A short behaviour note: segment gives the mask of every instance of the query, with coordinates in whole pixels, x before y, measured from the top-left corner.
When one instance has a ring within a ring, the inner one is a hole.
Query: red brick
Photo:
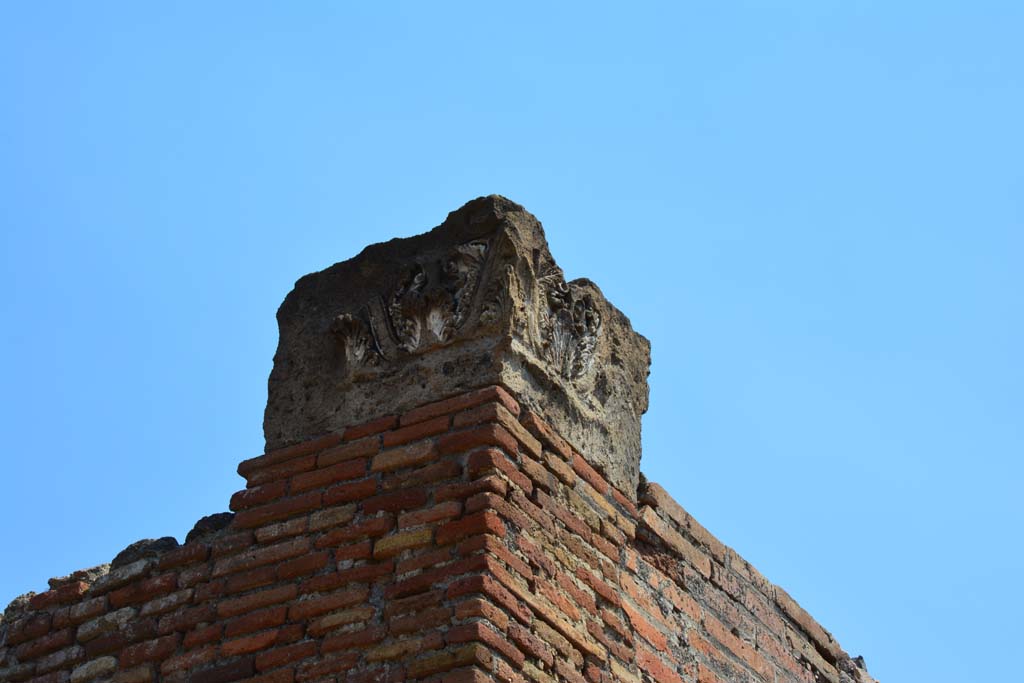
[[[297,586],[290,584],[262,590],[237,598],[221,601],[217,606],[217,613],[222,618],[240,615],[255,609],[293,599],[297,594]]]
[[[774,675],[772,667],[752,645],[732,633],[717,619],[709,614],[705,614],[704,625],[708,633],[721,644],[727,648],[755,672],[765,680],[771,680]]]
[[[198,627],[186,633],[183,639],[183,648],[189,650],[201,646],[220,641],[223,629],[221,623]]]
[[[407,667],[408,676],[418,679],[445,671],[440,677],[433,677],[425,679],[431,683],[492,683],[496,679],[476,668],[453,668],[475,665],[490,669],[493,659],[489,650],[477,643],[472,643],[435,654],[409,663]]]
[[[641,511],[640,515],[643,526],[651,531],[671,549],[675,551],[706,578],[711,578],[711,563],[710,558],[695,547],[658,515],[653,508],[646,506]]]
[[[775,603],[808,634],[818,647],[828,653],[833,661],[843,656],[843,652],[832,636],[783,589],[775,586]]]
[[[583,541],[588,543],[592,533],[589,527],[580,519],[578,515],[572,512],[556,499],[538,490],[536,497],[542,508],[546,512],[561,521],[565,527],[581,538]]]
[[[29,640],[45,635],[51,630],[52,615],[45,613],[29,615],[11,623],[7,633],[6,645],[17,645]]]
[[[427,502],[429,495],[429,490],[423,487],[411,489],[402,489],[378,495],[367,499],[362,502],[362,509],[365,514],[373,515],[380,511],[391,512],[414,509],[422,506]]]
[[[27,660],[34,659],[74,643],[73,629],[68,628],[53,632],[17,646],[14,651],[19,660],[23,662]]]
[[[439,434],[448,430],[450,422],[450,417],[445,415],[403,427],[397,430],[383,433],[383,445],[386,449]]]
[[[450,599],[474,593],[480,593],[493,601],[515,618],[525,624],[529,624],[531,620],[531,614],[528,608],[524,605],[505,588],[490,576],[480,575],[462,578],[450,583],[445,595]]]
[[[192,674],[189,679],[189,683],[228,683],[250,677],[254,674],[253,658],[249,656],[227,664],[218,665]]]
[[[328,681],[336,680],[330,675],[350,670],[361,658],[361,652],[343,652],[335,654],[324,656],[315,661],[302,663],[298,668],[296,675],[296,680],[301,681],[321,680]]]
[[[310,546],[309,538],[299,537],[268,546],[259,546],[242,553],[219,560],[213,566],[213,577],[222,576],[231,573],[250,569],[292,558],[307,552]]]
[[[555,670],[559,678],[567,683],[586,683],[586,679],[568,662],[559,658],[555,663]],[[659,683],[664,683],[659,679],[654,679]]]
[[[236,553],[252,546],[255,542],[255,537],[253,531],[246,529],[235,531],[235,532],[218,536],[211,545],[211,550],[210,555],[215,558]]]
[[[500,472],[527,494],[532,493],[533,485],[529,477],[522,473],[513,461],[508,458],[502,451],[491,448],[471,452],[468,463],[468,472],[470,477],[477,478],[483,473],[493,470]]]
[[[356,560],[369,559],[372,555],[372,541],[368,540],[338,547],[334,551],[335,559],[341,562],[348,560]]]
[[[636,652],[636,660],[641,670],[651,675],[652,678],[660,683],[683,683],[683,680],[676,669],[667,665],[653,652],[645,648],[638,648]]]
[[[291,492],[296,493],[316,488],[321,488],[338,482],[362,478],[367,472],[368,458],[359,458],[299,474],[293,477],[291,481]]]
[[[27,681],[27,683],[67,683],[68,679],[68,672],[65,670],[52,671],[43,675],[32,676],[35,671],[35,664],[26,664],[13,667],[5,667],[7,673],[9,673],[11,681]],[[77,660],[73,663],[76,663],[81,660]],[[66,664],[70,665],[71,661]]]
[[[281,563],[276,570],[277,578],[281,580],[294,578],[314,573],[326,567],[329,560],[329,554],[326,552],[319,552],[305,555],[286,562]]]
[[[328,653],[340,650],[365,647],[381,640],[386,634],[386,630],[380,626],[373,626],[356,631],[328,637],[323,640],[321,646],[321,652]]]
[[[119,661],[122,669],[128,669],[143,663],[164,660],[176,651],[181,637],[176,634],[172,634],[126,647],[120,654]]]
[[[224,626],[225,632],[225,637],[231,638],[256,631],[281,626],[286,620],[288,606],[281,605],[248,613],[226,622]]]
[[[438,584],[464,573],[480,571],[487,567],[487,557],[479,555],[462,559],[443,566],[421,572],[421,573],[385,587],[384,596],[387,600],[411,595],[427,590]]]
[[[317,653],[318,643],[311,641],[305,641],[276,648],[257,654],[255,661],[255,666],[258,671],[265,671],[313,656]]]
[[[333,530],[322,535],[314,542],[317,548],[329,547],[361,539],[377,537],[392,529],[394,525],[394,518],[390,516],[368,518],[366,520]]]
[[[524,411],[520,419],[521,424],[546,446],[566,461],[571,460],[572,450],[568,443],[554,432],[548,424],[531,411]]]
[[[351,441],[392,429],[398,426],[398,415],[388,415],[357,425],[348,427],[344,430],[343,439],[346,441]]]
[[[415,554],[396,563],[395,572],[398,575],[402,575],[422,569],[439,565],[452,561],[453,557],[453,548],[449,547],[444,547],[436,549],[430,550]]]
[[[420,632],[432,629],[446,624],[450,621],[452,614],[451,608],[440,606],[421,610],[412,614],[405,615],[391,619],[388,624],[389,633],[393,635]]]
[[[459,429],[477,424],[494,423],[500,424],[515,438],[525,451],[535,458],[540,457],[542,450],[542,443],[536,438],[503,406],[499,403],[486,403],[469,410],[458,413],[452,420],[453,429]]]
[[[236,528],[248,528],[260,526],[279,520],[288,518],[319,507],[321,503],[321,491],[311,491],[301,495],[283,499],[276,502],[237,512],[232,524]]]
[[[409,488],[420,486],[428,486],[441,481],[454,479],[462,476],[462,466],[455,458],[447,458],[423,466],[389,473],[381,482],[381,488],[385,491]]]
[[[649,482],[641,494],[641,503],[657,508],[661,513],[675,522],[698,546],[703,546],[712,557],[721,564],[726,564],[726,547],[701,525],[658,484]]]
[[[278,631],[276,630],[262,631],[257,633],[226,641],[221,644],[221,652],[222,656],[230,657],[240,655],[249,654],[267,648],[275,642],[278,636]]]
[[[502,497],[506,495],[508,488],[507,482],[498,475],[494,475],[467,482],[458,482],[441,486],[436,489],[434,493],[435,502],[464,499],[484,491],[490,491]]]
[[[330,434],[312,440],[306,441],[273,451],[257,457],[242,461],[238,466],[237,470],[240,475],[247,478],[251,473],[269,466],[309,455],[334,445],[341,441],[341,437],[336,434]]]
[[[295,670],[292,668],[281,669],[253,677],[248,679],[246,683],[293,683],[295,679]],[[257,655],[256,662],[259,663],[259,655]]]
[[[539,638],[534,635],[527,629],[512,622],[507,631],[510,639],[514,642],[517,647],[531,657],[543,661],[549,667],[553,666],[554,656],[550,647]]]
[[[407,528],[453,518],[459,515],[462,510],[462,504],[457,501],[449,501],[440,503],[429,508],[403,514],[398,517],[398,528]]]
[[[77,601],[86,591],[91,585],[82,581],[74,581],[59,587],[56,591],[57,593],[57,602],[60,604],[65,604],[73,601]]]
[[[317,463],[318,468],[324,468],[348,461],[365,458],[376,454],[380,449],[380,437],[374,436],[346,443],[327,450],[318,456]]]
[[[310,471],[316,467],[317,455],[311,455],[304,457],[284,462],[254,471],[247,477],[247,487],[253,487],[277,480],[286,479],[299,473]]]
[[[194,607],[186,608],[164,616],[159,619],[157,630],[161,635],[177,631],[186,631],[200,623],[213,621],[216,617],[215,606],[211,603]]]
[[[617,606],[621,604],[621,599],[617,590],[590,571],[581,566],[578,566],[575,573],[578,578],[606,601]]]
[[[433,539],[433,530],[429,528],[423,528],[389,535],[378,539],[374,545],[373,555],[375,559],[383,559],[393,557],[405,551],[430,545]]]
[[[279,480],[239,491],[232,495],[229,505],[230,510],[237,511],[268,503],[284,496],[287,490],[287,481]]]
[[[361,500],[375,494],[379,482],[374,478],[367,479],[344,483],[333,486],[325,491],[323,497],[323,504],[327,506],[335,505],[339,503],[346,503]]]
[[[436,542],[443,545],[460,539],[470,535],[489,533],[504,537],[506,532],[505,526],[495,513],[485,510],[447,523],[438,528],[436,534]]]
[[[512,455],[518,452],[518,443],[512,435],[504,428],[495,424],[486,424],[468,430],[447,434],[438,438],[438,449],[442,455],[453,453],[465,452],[483,446],[492,446],[501,448]]]
[[[218,648],[214,645],[196,649],[172,656],[160,664],[160,671],[163,676],[168,676],[210,663],[216,658]]]
[[[644,639],[658,650],[663,651],[668,648],[668,638],[638,610],[634,608],[627,602],[623,602],[622,605],[623,610],[626,614],[635,633]]]
[[[49,590],[42,593],[36,594],[29,599],[28,607],[32,610],[42,610],[50,608],[58,604],[58,594],[56,590]]]
[[[499,652],[517,667],[521,667],[525,660],[525,655],[514,645],[483,622],[477,622],[453,627],[446,632],[445,639],[448,644],[455,644],[475,641],[483,643]]]
[[[574,453],[571,463],[574,470],[596,490],[601,494],[606,494],[610,491],[610,486],[603,476],[596,471],[580,454]]]
[[[454,617],[461,621],[476,618],[486,619],[495,625],[502,632],[509,631],[510,617],[500,608],[484,597],[471,597],[456,603]],[[416,615],[408,615],[407,619],[412,620]],[[447,610],[450,614],[452,610]]]
[[[388,472],[399,469],[421,465],[436,459],[438,451],[433,441],[421,441],[383,451],[373,457],[370,469],[374,472]]]
[[[369,590],[363,586],[356,586],[337,591],[332,593],[309,596],[290,605],[287,618],[292,621],[298,621],[330,611],[354,605],[366,600]]]
[[[614,500],[634,519],[638,517],[639,513],[635,503],[623,493],[616,488],[612,486],[611,491]]]
[[[165,574],[132,584],[111,592],[108,596],[111,606],[115,609],[129,605],[147,601],[152,598],[172,591],[177,588],[177,574]]]
[[[183,544],[175,549],[169,551],[161,556],[157,565],[158,570],[162,571],[204,561],[209,557],[210,549],[206,544],[195,542]]]
[[[518,415],[520,411],[519,405],[515,401],[503,388],[496,386],[490,386],[482,389],[452,397],[416,408],[402,415],[399,422],[404,426],[420,422],[441,415],[457,412],[486,402],[499,401],[514,415]]]

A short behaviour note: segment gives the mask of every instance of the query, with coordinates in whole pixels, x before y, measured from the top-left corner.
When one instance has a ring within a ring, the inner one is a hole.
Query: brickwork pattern
[[[850,660],[828,633],[780,589],[705,530],[656,484],[642,484],[639,493],[617,491],[580,453],[500,387],[487,387],[242,462],[238,469],[248,486],[230,499],[234,515],[226,529],[95,577],[81,572],[30,598],[0,624],[0,681],[16,683],[148,683],[155,681],[297,683],[324,681],[355,683],[413,681],[460,683],[491,681],[597,683],[761,681],[768,683],[862,680],[850,674]]]

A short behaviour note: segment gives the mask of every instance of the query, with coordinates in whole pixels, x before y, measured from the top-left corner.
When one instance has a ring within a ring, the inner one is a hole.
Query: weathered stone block
[[[299,280],[278,311],[280,339],[271,376],[264,425],[267,450],[277,449],[385,415],[401,413],[424,403],[486,385],[505,385],[529,408],[543,414],[555,430],[589,455],[611,483],[626,492],[635,492],[639,476],[640,420],[648,405],[649,342],[633,330],[628,319],[588,279],[567,282],[550,254],[540,223],[522,207],[500,196],[475,199],[451,214],[443,224],[426,234],[367,247],[359,256]]]

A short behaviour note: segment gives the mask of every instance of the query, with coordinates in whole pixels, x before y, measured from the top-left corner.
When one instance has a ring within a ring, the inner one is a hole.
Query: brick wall
[[[656,484],[642,484],[638,492],[617,491],[582,455],[500,387],[487,387],[242,462],[238,469],[248,486],[230,499],[233,513],[204,520],[180,547],[170,539],[134,546],[113,565],[52,580],[51,590],[15,600],[0,625],[0,681],[51,683],[190,681],[197,683],[261,682],[480,681],[584,682],[865,681],[872,680],[801,607],[702,527]]]

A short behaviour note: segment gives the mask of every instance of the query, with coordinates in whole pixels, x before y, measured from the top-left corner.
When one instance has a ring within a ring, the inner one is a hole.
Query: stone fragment
[[[70,679],[71,683],[83,683],[99,677],[106,676],[116,671],[118,665],[117,658],[110,656],[105,656],[87,662],[77,667],[72,671]]]
[[[137,612],[135,608],[125,607],[83,623],[78,629],[77,637],[80,642],[85,643],[99,636],[117,629],[123,629],[133,618]]]
[[[165,552],[177,548],[179,544],[174,537],[163,537],[158,539],[145,539],[137,541],[128,546],[118,554],[110,564],[111,569],[115,570],[142,559],[158,557]]]
[[[99,578],[91,587],[91,593],[100,594],[120,587],[146,574],[155,563],[155,558],[145,558],[117,568]]]
[[[186,537],[186,543],[190,543],[194,541],[199,541],[215,534],[230,525],[235,513],[227,512],[223,512],[205,516],[197,521]]]
[[[102,564],[87,569],[76,571],[66,576],[51,578],[48,583],[51,589],[57,589],[80,581],[91,585],[96,580],[110,571],[111,564]]]
[[[524,208],[502,197],[492,196],[472,200],[427,234],[370,246],[354,258],[299,280],[278,311],[280,339],[271,376],[264,425],[267,450],[275,450],[387,415],[402,414],[419,405],[488,385],[506,386],[529,409],[544,416],[552,428],[588,456],[616,487],[632,496],[639,480],[640,420],[648,405],[649,344],[588,279],[567,282],[549,251],[541,224]]]

